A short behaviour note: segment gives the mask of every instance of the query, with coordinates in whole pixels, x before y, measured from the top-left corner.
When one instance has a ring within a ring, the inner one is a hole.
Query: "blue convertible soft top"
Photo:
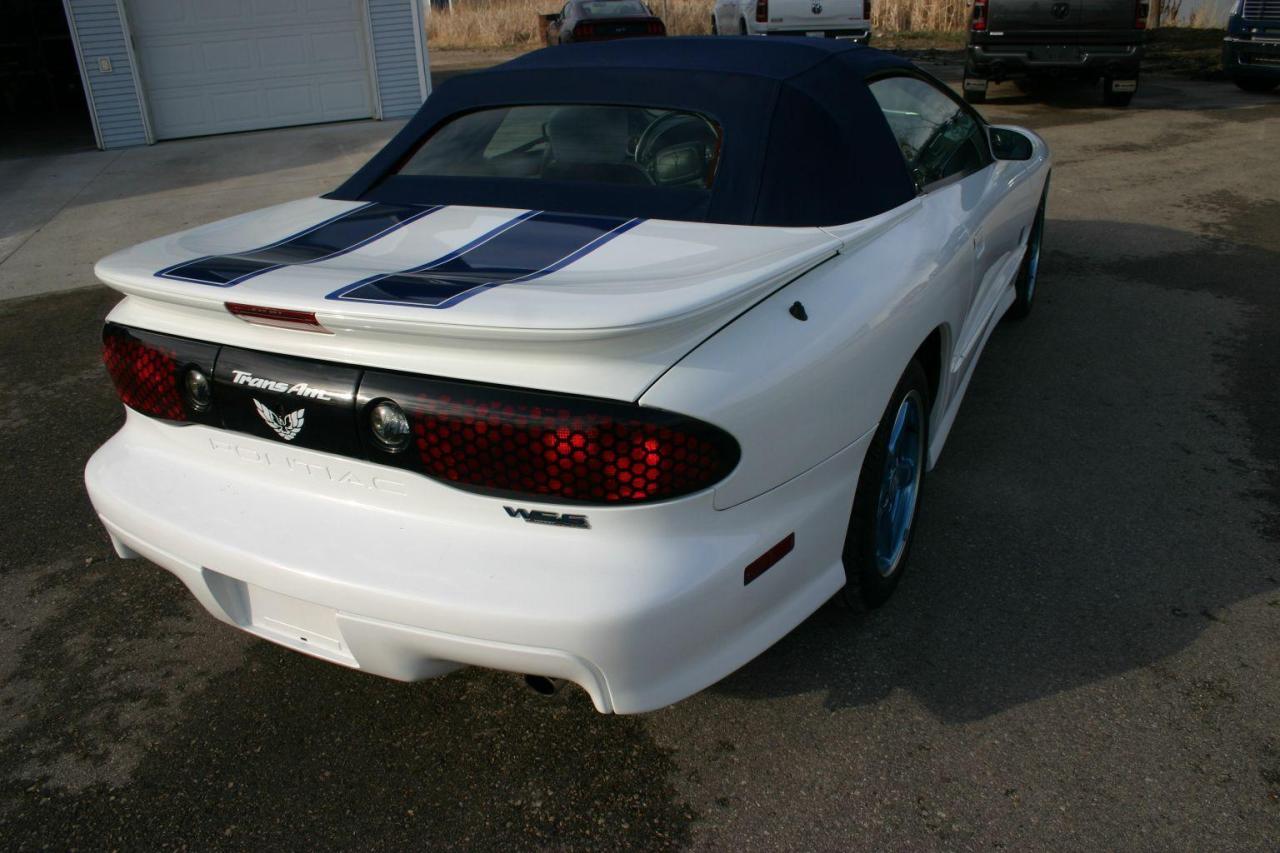
[[[646,38],[570,45],[537,51],[486,71],[455,78],[440,86],[389,144],[329,198],[421,204],[463,204],[750,225],[811,226],[854,222],[900,205],[914,196],[913,186],[887,122],[867,86],[866,78],[886,71],[913,68],[909,62],[873,49],[820,38]],[[717,177],[710,190],[511,178],[415,176],[392,174],[444,120],[481,108],[538,104],[601,104],[654,107],[703,113],[719,123],[724,137]]]

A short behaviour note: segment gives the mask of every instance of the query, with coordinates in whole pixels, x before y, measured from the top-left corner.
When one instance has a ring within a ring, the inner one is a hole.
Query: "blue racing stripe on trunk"
[[[528,281],[547,275],[575,261],[643,221],[638,219],[541,212],[528,212],[483,235],[464,246],[426,264],[399,272],[368,277],[329,294],[328,299],[433,308],[447,308],[482,291],[503,285]]]
[[[161,278],[220,287],[231,287],[256,276],[285,266],[315,263],[350,252],[437,210],[441,206],[413,206],[369,203],[343,213],[270,245],[231,254],[204,257],[174,265],[155,273]]]

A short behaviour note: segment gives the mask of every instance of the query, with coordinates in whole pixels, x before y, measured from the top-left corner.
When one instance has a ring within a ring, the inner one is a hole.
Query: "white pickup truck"
[[[809,36],[846,39],[863,43],[869,42],[871,37],[870,0],[716,0],[712,15],[712,30],[714,34],[739,35],[772,35]]]

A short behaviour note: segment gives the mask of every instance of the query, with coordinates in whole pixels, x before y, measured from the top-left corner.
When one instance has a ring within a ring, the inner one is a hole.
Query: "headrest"
[[[548,123],[547,133],[550,144],[552,158],[557,161],[584,164],[620,163],[626,161],[629,130],[626,109],[605,109],[589,106],[565,106],[555,112]]]

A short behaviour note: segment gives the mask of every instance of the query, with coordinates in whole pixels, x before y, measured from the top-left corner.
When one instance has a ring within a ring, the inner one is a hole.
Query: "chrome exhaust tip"
[[[538,675],[525,675],[524,678],[525,683],[530,689],[539,694],[545,696],[550,696],[555,694],[564,684],[564,680]]]

